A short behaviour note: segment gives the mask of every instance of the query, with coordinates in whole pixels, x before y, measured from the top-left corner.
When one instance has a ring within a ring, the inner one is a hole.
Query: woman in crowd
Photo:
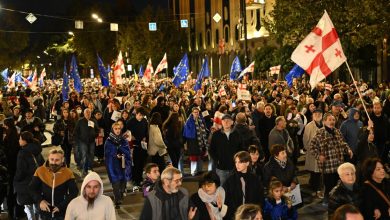
[[[166,146],[162,137],[162,121],[160,113],[156,112],[154,112],[151,117],[149,128],[149,132],[148,149],[147,148],[148,155],[152,157],[152,162],[158,164],[160,170],[164,170],[167,165],[171,164],[171,161],[167,150],[167,146]]]
[[[385,172],[384,167],[382,161],[378,158],[369,158],[364,162],[362,167],[364,178],[365,180],[361,190],[362,199],[361,210],[365,220],[381,220],[390,219],[390,184],[389,180],[385,178]]]
[[[190,199],[190,203],[189,207],[196,208],[197,210],[195,216],[191,219],[198,220],[222,220],[226,213],[228,208],[224,203],[225,197],[225,193],[224,189],[220,185],[220,181],[218,176],[215,172],[212,171],[205,173],[202,177],[199,182],[199,187],[198,191],[192,195]]]
[[[8,183],[9,188],[7,194],[7,205],[9,212],[9,218],[17,217],[16,215],[19,211],[20,206],[16,205],[16,196],[14,193],[14,189],[13,180],[16,172],[17,164],[17,159],[18,153],[20,149],[19,142],[19,135],[15,123],[14,119],[11,117],[4,120],[4,138],[3,143],[7,161]]]
[[[350,163],[343,163],[338,167],[337,171],[340,178],[338,183],[331,191],[329,197],[328,214],[329,220],[337,208],[344,204],[350,204],[360,208],[361,199],[359,195],[359,189],[356,183],[356,170],[354,165]]]
[[[263,220],[262,214],[261,213],[262,211],[259,205],[251,204],[243,204],[245,205],[241,205],[237,210],[235,214],[235,220]]]
[[[267,186],[270,184],[272,177],[276,177],[280,181],[282,182],[284,191],[286,192],[295,188],[297,183],[298,183],[295,172],[295,167],[293,163],[288,159],[286,150],[285,146],[276,144],[276,145],[271,146],[271,151],[270,149],[271,156],[268,162],[265,164],[263,172],[264,172],[264,185]]]
[[[66,166],[68,167],[70,166],[71,154],[74,143],[73,135],[73,131],[75,126],[75,121],[73,121],[70,117],[69,110],[67,109],[63,109],[61,113],[61,119],[57,120],[54,125],[53,130],[54,134],[59,136],[62,140],[60,144],[62,149],[63,149],[65,158]]]
[[[184,145],[183,144],[182,130],[183,128],[183,122],[179,116],[179,114],[175,112],[172,112],[164,123],[163,126],[164,135],[167,146],[167,149],[170,157],[172,161],[172,165],[177,168],[178,168],[179,158],[180,160],[180,155],[183,150]]]
[[[129,145],[127,140],[122,137],[121,127],[119,122],[113,123],[111,131],[105,143],[105,162],[108,176],[112,185],[114,193],[114,197],[116,208],[119,208],[119,206],[122,202],[123,198],[123,194],[125,191],[126,183],[131,180],[131,162]]]
[[[32,196],[29,191],[29,185],[31,181],[36,169],[44,163],[44,160],[41,154],[42,149],[39,140],[35,139],[32,133],[26,131],[21,133],[19,141],[19,145],[22,147],[18,154],[17,159],[17,167],[14,179],[14,190],[17,196],[17,201],[19,205],[25,205],[25,211],[29,220],[33,220],[38,219],[38,210],[36,206],[33,202]]]

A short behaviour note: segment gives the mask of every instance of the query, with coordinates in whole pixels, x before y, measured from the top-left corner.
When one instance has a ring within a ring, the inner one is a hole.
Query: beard
[[[59,171],[61,169],[62,165],[56,164],[49,164],[49,167],[52,172],[55,173]]]
[[[84,198],[86,199],[88,203],[87,206],[87,210],[95,208],[94,207],[94,201],[95,201],[97,196],[93,197],[87,196],[89,195],[84,194]]]

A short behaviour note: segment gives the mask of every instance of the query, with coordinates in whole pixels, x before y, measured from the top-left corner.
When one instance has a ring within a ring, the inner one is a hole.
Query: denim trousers
[[[82,168],[83,172],[86,172],[89,171],[87,170],[92,168],[94,159],[95,143],[96,142],[89,143],[79,142],[78,146],[79,150],[80,160],[80,167]]]

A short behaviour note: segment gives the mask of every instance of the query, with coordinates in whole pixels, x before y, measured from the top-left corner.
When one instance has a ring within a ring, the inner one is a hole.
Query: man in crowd
[[[25,118],[20,121],[18,125],[20,127],[21,131],[21,132],[26,131],[28,131],[32,133],[36,139],[37,139],[42,143],[46,141],[46,137],[44,135],[45,126],[41,119],[33,116],[33,111],[31,108],[27,108],[29,109],[26,109]]]
[[[215,131],[212,135],[209,152],[211,157],[216,165],[216,172],[220,179],[221,185],[223,184],[234,168],[234,164],[231,158],[238,152],[242,150],[245,150],[242,141],[242,139],[239,134],[236,130],[232,129],[233,119],[230,115],[226,114],[222,118],[222,129]]]
[[[90,172],[84,179],[81,188],[81,194],[70,202],[66,211],[65,220],[87,220],[91,219],[93,220],[97,219],[108,220],[116,220],[116,217],[114,205],[110,197],[103,194],[103,183],[99,175],[94,172]]]
[[[188,212],[189,198],[188,193],[186,189],[181,187],[182,183],[182,176],[181,172],[177,169],[173,167],[168,167],[162,172],[161,177],[161,181],[157,182],[153,191],[146,197],[143,209],[141,213],[140,220],[159,220],[167,219],[188,220]]]
[[[266,159],[267,161],[270,156],[269,148],[270,148],[268,139],[270,131],[274,128],[275,124],[275,121],[276,117],[274,112],[274,108],[272,104],[266,104],[264,108],[264,116],[260,118],[259,123],[258,121],[259,127],[260,136],[259,138],[261,142],[261,145],[265,154]]]
[[[95,152],[95,138],[99,135],[99,130],[97,122],[91,116],[91,110],[87,108],[84,111],[84,117],[78,120],[75,127],[74,132],[74,137],[76,145],[78,148],[78,152],[80,152],[81,166],[81,171],[83,176],[86,176],[88,170],[92,170]]]
[[[286,129],[286,119],[282,116],[278,116],[275,120],[275,127],[270,131],[268,139],[268,145],[269,149],[274,145],[278,144],[286,146],[287,152],[289,157],[291,158],[294,150],[294,144],[287,130]]]
[[[325,189],[325,196],[323,204],[327,205],[329,193],[332,188],[336,185],[338,180],[337,169],[344,161],[344,154],[348,154],[351,159],[353,155],[351,150],[343,139],[341,133],[335,126],[336,121],[334,116],[330,113],[326,113],[323,118],[324,127],[318,130],[316,134],[313,138],[310,144],[311,152],[316,158],[319,164],[320,170],[323,174]]]
[[[77,196],[78,190],[73,173],[69,168],[67,168],[64,162],[64,151],[54,149],[49,152],[48,159],[45,164],[38,168],[37,169],[30,184],[31,192],[35,203],[39,205],[41,220],[60,220],[64,218],[66,209],[70,201]]]
[[[374,130],[374,142],[377,147],[379,156],[383,161],[384,163],[389,162],[388,159],[389,150],[388,147],[390,143],[390,124],[387,116],[383,114],[382,110],[383,110],[382,104],[380,102],[377,102],[373,103],[373,114],[370,115],[372,122],[373,120]]]

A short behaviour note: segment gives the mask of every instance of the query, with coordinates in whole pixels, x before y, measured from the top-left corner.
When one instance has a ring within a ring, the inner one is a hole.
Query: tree
[[[178,63],[184,53],[183,48],[185,48],[187,38],[185,32],[180,29],[179,25],[179,21],[175,21],[172,16],[166,16],[167,12],[160,9],[154,10],[151,6],[147,6],[135,19],[135,22],[129,22],[125,27],[120,29],[120,48],[128,48],[129,54],[130,62],[137,65],[144,64],[144,67],[149,58],[151,58],[152,62],[155,66],[159,63],[165,52],[167,53],[168,64]],[[149,22],[157,22],[157,31],[149,31],[148,26]],[[174,67],[171,64],[169,68]]]

